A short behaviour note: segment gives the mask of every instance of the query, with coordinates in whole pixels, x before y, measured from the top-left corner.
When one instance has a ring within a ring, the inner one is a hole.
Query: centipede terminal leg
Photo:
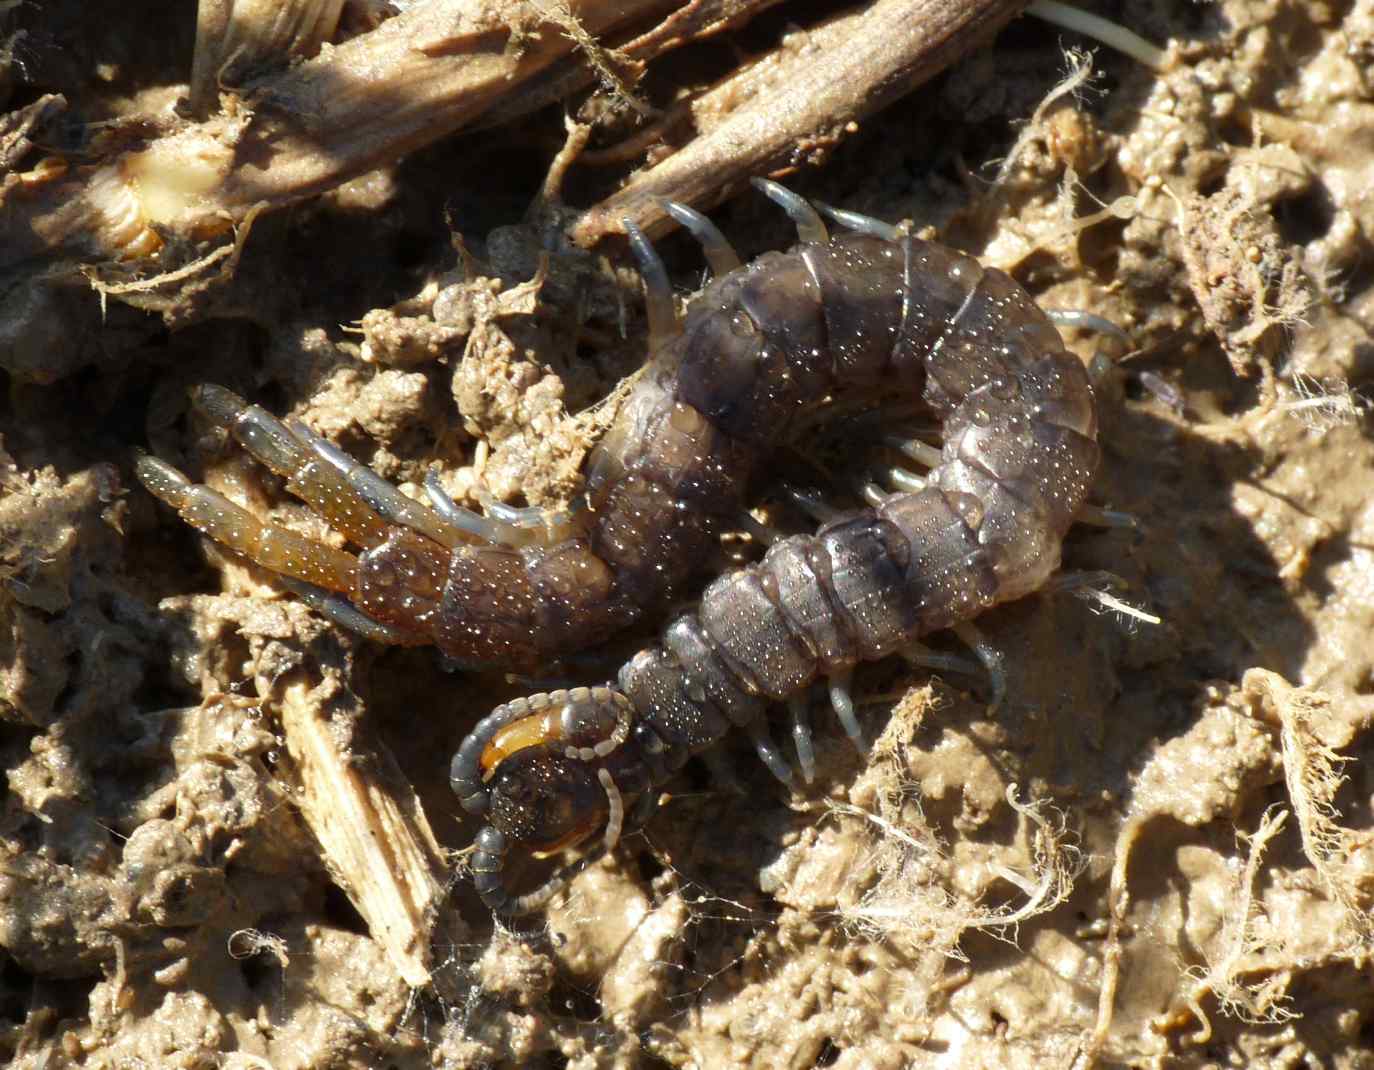
[[[344,593],[352,589],[359,560],[351,553],[266,522],[207,486],[193,483],[173,467],[147,454],[138,454],[135,464],[135,474],[151,493],[172,507],[192,526],[217,542],[268,569],[319,588]]]
[[[284,424],[259,406],[248,404],[243,398],[220,386],[205,383],[193,392],[193,405],[215,423],[227,429],[235,440],[254,457],[285,480],[288,491],[310,506],[328,524],[355,544],[365,549],[380,545],[387,537],[387,523],[335,466],[313,450]]]

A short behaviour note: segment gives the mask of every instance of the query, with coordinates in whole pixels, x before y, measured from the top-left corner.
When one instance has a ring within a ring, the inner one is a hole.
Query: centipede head
[[[607,795],[591,766],[545,746],[532,746],[503,758],[487,784],[489,802],[488,821],[502,833],[508,845],[521,845],[537,857],[543,857],[579,843],[598,830],[607,820]]]

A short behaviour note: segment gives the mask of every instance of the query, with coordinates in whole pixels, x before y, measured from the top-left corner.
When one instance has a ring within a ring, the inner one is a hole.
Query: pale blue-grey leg
[[[826,244],[829,240],[828,231],[819,213],[802,197],[776,182],[765,178],[756,177],[750,181],[753,186],[782,208],[797,227],[799,239],[802,243]]]
[[[794,782],[793,773],[769,733],[766,721],[761,717],[751,721],[745,728],[755,748],[758,757],[774,776],[790,789]]]
[[[831,704],[846,734],[861,754],[866,754],[868,749],[864,734],[856,713],[852,697],[853,670],[847,670],[830,676],[828,683],[828,687]]]
[[[1082,310],[1068,309],[1043,309],[1046,315],[1057,327],[1064,326],[1097,332],[1115,338],[1129,346],[1132,340],[1129,334],[1117,324],[1102,316]]]
[[[937,652],[918,642],[912,642],[900,650],[899,654],[912,666],[936,672],[952,672],[970,676],[979,676],[984,671],[979,663],[954,655]]]
[[[842,511],[826,502],[819,493],[812,489],[805,489],[783,482],[780,489],[785,496],[817,523],[826,523],[841,515]]]
[[[531,541],[530,534],[498,519],[487,517],[456,504],[444,489],[434,471],[429,470],[424,481],[424,488],[433,508],[447,523],[483,541],[497,545],[516,547],[527,545]]]
[[[333,623],[360,636],[380,643],[392,645],[414,644],[419,641],[415,633],[394,627],[373,619],[360,611],[347,598],[311,584],[280,575],[278,581],[312,609]]]
[[[982,633],[973,623],[966,621],[954,625],[952,629],[959,638],[963,642],[975,653],[987,673],[991,683],[992,693],[988,708],[988,713],[993,713],[1001,706],[1006,694],[1007,686],[1003,655]]]
[[[942,464],[944,460],[942,451],[917,438],[891,434],[883,436],[883,442],[928,469],[932,469]]]
[[[898,241],[904,236],[900,227],[864,214],[836,208],[821,202],[814,202],[817,210],[824,215],[834,220],[849,230],[874,236],[892,242]]]
[[[815,778],[816,768],[814,747],[809,719],[809,703],[806,694],[792,695],[789,701],[794,745],[802,775],[807,784],[812,784]]]
[[[677,201],[665,200],[660,203],[667,214],[692,234],[699,243],[715,277],[720,277],[741,266],[741,259],[730,243],[710,219],[688,206]]]
[[[1135,530],[1139,529],[1139,522],[1132,514],[1108,509],[1084,503],[1075,517],[1075,521],[1098,527]]]
[[[643,281],[645,290],[650,352],[656,352],[678,333],[678,319],[670,281],[664,264],[651,243],[638,226],[628,219],[623,219],[622,225],[627,235]]]

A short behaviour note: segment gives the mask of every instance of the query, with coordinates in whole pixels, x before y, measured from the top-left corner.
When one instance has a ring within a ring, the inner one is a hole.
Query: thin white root
[[[1052,0],[1035,0],[1025,11],[1030,14],[1067,30],[1087,36],[1132,58],[1155,71],[1165,71],[1170,65],[1169,54],[1125,27],[1071,5]]]
[[[1003,187],[1007,182],[1027,146],[1036,139],[1043,136],[1045,119],[1054,104],[1064,96],[1077,93],[1091,79],[1093,71],[1091,53],[1078,49],[1070,49],[1064,53],[1069,66],[1068,75],[1043,98],[1030,118],[1025,124],[1000,166],[992,185],[994,190]]]
[[[1282,831],[1289,813],[1276,805],[1267,809],[1253,835],[1238,834],[1238,839],[1249,844],[1244,868],[1238,878],[1231,898],[1234,906],[1226,915],[1218,942],[1222,954],[1215,960],[1185,972],[1194,983],[1187,995],[1187,1004],[1198,1018],[1200,1028],[1190,1041],[1203,1045],[1211,1039],[1213,1028],[1201,1005],[1208,994],[1215,997],[1222,1012],[1251,1024],[1276,1024],[1297,1017],[1285,1004],[1289,998],[1286,991],[1289,976],[1283,971],[1268,971],[1269,955],[1273,950],[1266,935],[1255,926],[1260,912],[1254,895],[1262,858],[1269,843]],[[1253,973],[1261,976],[1256,982],[1244,979]]]
[[[948,860],[943,845],[923,819],[915,795],[905,788],[879,802],[884,814],[846,804],[832,804],[831,813],[858,818],[878,830],[873,859],[880,875],[877,884],[857,903],[840,909],[844,925],[874,940],[906,939],[924,951],[934,951],[954,960],[965,961],[958,944],[964,932],[974,928],[1014,941],[1014,930],[1028,919],[1051,910],[1068,896],[1085,861],[1061,824],[1047,819],[1042,802],[1020,803],[1018,787],[1014,783],[1007,788],[1007,803],[1031,825],[1028,872],[997,865],[991,871],[1026,894],[1025,903],[990,907],[962,901],[936,878]]]
[[[1269,693],[1279,721],[1285,781],[1301,835],[1303,851],[1323,881],[1329,895],[1344,908],[1347,921],[1362,944],[1374,944],[1374,919],[1365,907],[1349,871],[1348,860],[1352,839],[1350,831],[1340,824],[1341,815],[1334,804],[1336,794],[1344,782],[1341,770],[1348,759],[1320,739],[1315,726],[1319,715],[1325,712],[1330,703],[1323,693],[1310,688],[1292,687],[1277,674],[1265,673],[1258,681]],[[1249,684],[1261,670],[1252,670],[1244,681]]]

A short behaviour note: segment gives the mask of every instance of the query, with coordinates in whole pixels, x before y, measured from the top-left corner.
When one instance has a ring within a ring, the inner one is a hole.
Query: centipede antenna
[[[853,676],[852,669],[832,675],[829,679],[828,687],[831,704],[846,734],[861,754],[866,754],[868,747],[854,708],[851,691]]]
[[[495,913],[504,917],[516,917],[540,911],[579,874],[605,856],[604,846],[598,844],[573,863],[558,870],[543,883],[529,892],[513,897],[504,885],[504,858],[507,848],[504,835],[488,824],[479,831],[475,840],[475,850],[469,862],[474,888],[484,904]]]
[[[598,770],[598,780],[606,793],[608,802],[608,816],[603,838],[604,851],[612,851],[618,843],[624,826],[625,814],[623,798],[608,769],[602,768]]]
[[[677,313],[670,282],[665,265],[651,243],[638,226],[627,218],[622,223],[638,265],[645,289],[650,351],[657,351],[678,332]]]
[[[714,276],[718,278],[740,267],[743,263],[738,254],[716,225],[705,215],[680,202],[664,199],[661,204],[665,212],[691,234],[700,244]]]
[[[832,219],[850,231],[867,234],[892,242],[899,241],[904,236],[900,227],[870,216],[834,207],[816,200],[813,205],[821,214]]]
[[[783,209],[797,227],[799,239],[802,243],[823,244],[829,242],[829,235],[823,220],[814,207],[804,198],[776,182],[765,178],[756,177],[750,180],[754,187]]]
[[[792,734],[798,761],[803,777],[808,785],[814,782],[816,767],[814,747],[809,720],[809,703],[804,695],[794,695],[788,700],[792,723]]]
[[[489,804],[489,793],[485,785],[481,765],[483,755],[489,743],[503,728],[529,714],[530,708],[527,699],[518,699],[499,706],[479,722],[463,740],[450,763],[450,785],[465,811],[472,814],[485,814]]]
[[[790,789],[795,781],[791,769],[787,764],[769,733],[765,722],[761,718],[757,718],[746,725],[746,730],[760,759],[773,775]]]

